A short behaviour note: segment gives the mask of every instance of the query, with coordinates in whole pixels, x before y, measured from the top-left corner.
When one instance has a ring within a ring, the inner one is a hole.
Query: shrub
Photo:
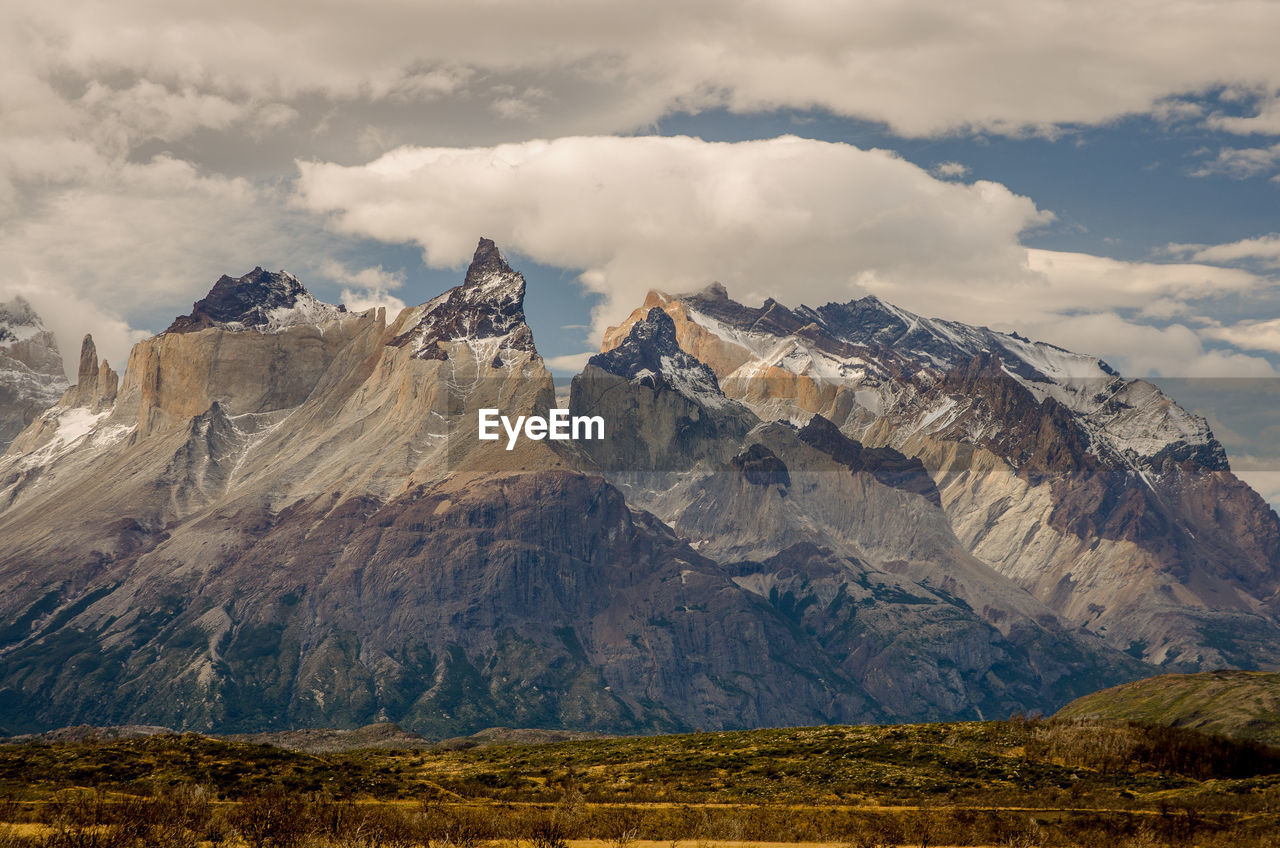
[[[277,788],[239,802],[229,817],[230,823],[250,848],[293,848],[301,843],[311,828],[308,802],[300,796]]]

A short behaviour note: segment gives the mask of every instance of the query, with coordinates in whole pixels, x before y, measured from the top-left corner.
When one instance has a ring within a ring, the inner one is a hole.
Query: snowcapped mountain
[[[190,315],[178,317],[165,332],[170,333],[187,333],[213,327],[232,331],[250,329],[262,332],[276,332],[291,327],[306,324],[319,324],[339,317],[346,312],[345,307],[322,303],[310,294],[296,277],[284,271],[273,273],[257,267],[241,278],[221,277],[204,298],[194,304]]]
[[[1193,456],[1203,468],[1226,469],[1226,457],[1204,420],[1185,412],[1148,381],[1124,379],[1102,360],[1012,335],[950,321],[920,317],[870,296],[847,303],[790,309],[771,299],[756,309],[731,301],[722,286],[713,285],[703,291],[674,298],[656,293],[627,322],[605,336],[607,349],[642,310],[660,304],[702,331],[684,330],[681,339],[714,362],[721,380],[743,384],[738,392],[771,392],[797,377],[822,383],[833,396],[854,394],[848,414],[865,423],[897,403],[904,392],[923,391],[944,373],[985,355],[998,363],[999,370],[1023,387],[1038,404],[1050,397],[1076,414],[1101,455],[1136,472],[1169,455]],[[935,432],[955,422],[961,409],[929,409],[919,426]]]
[[[680,348],[676,336],[674,322],[660,309],[651,310],[644,321],[633,324],[629,335],[618,346],[591,358],[588,365],[630,380],[639,381],[651,387],[668,386],[705,406],[722,407],[728,402],[720,389],[713,370]]]
[[[1054,688],[1072,688],[1093,670],[1129,668],[1082,632],[1061,624],[1050,610],[967,553],[949,528],[936,488],[922,464],[889,447],[866,448],[817,414],[803,427],[761,420],[745,405],[723,395],[711,369],[678,346],[675,322],[662,308],[651,307],[616,347],[594,357],[572,383],[571,413],[602,416],[612,427],[605,441],[584,443],[580,448],[631,503],[655,514],[702,554],[724,564],[738,586],[772,605],[782,603],[809,632],[825,634],[819,652],[835,670],[892,712],[934,704],[924,715],[938,716],[967,703],[980,714],[1008,700],[1052,698]],[[1039,669],[1031,678],[1007,670],[1026,663]],[[915,669],[904,698],[902,667]]]
[[[656,306],[672,316],[681,347],[711,365],[725,393],[749,406],[763,418],[801,422],[818,413],[867,446],[889,446],[922,461],[933,475],[952,526],[971,553],[1034,594],[1058,613],[1146,660],[1176,668],[1280,663],[1274,603],[1280,576],[1280,522],[1255,493],[1230,473],[1225,453],[1203,419],[1184,410],[1147,381],[1125,379],[1100,360],[1013,335],[915,315],[870,297],[843,304],[790,308],[771,300],[753,308],[731,301],[722,286],[675,297],[654,291],[626,322],[606,333],[603,349],[611,349]]]
[[[525,282],[523,276],[509,266],[492,240],[481,239],[462,285],[451,290],[412,310],[402,322],[406,327],[390,344],[411,349],[413,356],[420,359],[448,359],[447,344],[461,339],[473,344],[472,350],[478,361],[488,358],[497,365],[504,350],[528,354],[534,351],[533,339],[525,320],[523,305]]]
[[[18,297],[6,303],[0,303],[0,452],[4,451],[16,436],[41,412],[56,403],[67,387],[62,360],[55,340],[31,305],[24,298]]]

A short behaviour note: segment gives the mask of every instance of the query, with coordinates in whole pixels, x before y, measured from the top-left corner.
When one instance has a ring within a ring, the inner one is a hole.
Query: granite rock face
[[[761,420],[745,405],[723,395],[708,367],[678,349],[674,321],[661,309],[651,306],[616,348],[593,358],[573,383],[570,404],[572,414],[600,414],[615,426],[605,441],[581,446],[630,502],[654,513],[702,554],[727,565],[738,584],[816,638],[809,655],[824,657],[872,698],[886,715],[935,718],[950,714],[996,714],[1012,703],[1039,703],[1112,674],[1135,673],[1138,665],[1119,660],[1096,639],[1060,623],[1051,611],[971,556],[951,531],[935,486],[921,463],[890,448],[866,448],[817,415],[803,427]]]
[[[119,386],[119,377],[106,360],[98,361],[96,348],[91,335],[87,334],[82,343],[77,382],[63,399],[62,403],[75,407],[86,407],[97,413],[114,406]]]

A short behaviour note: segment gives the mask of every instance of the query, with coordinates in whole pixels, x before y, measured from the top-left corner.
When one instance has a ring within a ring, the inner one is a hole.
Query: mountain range
[[[1274,669],[1280,661],[1280,518],[1234,474],[1207,425],[1146,381],[1125,379],[1099,360],[1000,332],[916,316],[872,298],[814,308],[736,304],[721,285],[683,296],[652,292],[572,381],[569,413],[604,418],[604,439],[487,441],[477,438],[477,411],[546,416],[558,400],[523,313],[525,280],[485,238],[459,286],[394,316],[321,303],[287,272],[225,277],[163,333],[136,344],[120,377],[84,342],[76,384],[24,427],[0,462],[0,727],[20,733],[76,724],[149,724],[229,733],[393,721],[425,735],[454,736],[497,725],[620,732],[1006,716],[1014,712],[1049,712],[1083,693],[1156,673],[1228,666]]]

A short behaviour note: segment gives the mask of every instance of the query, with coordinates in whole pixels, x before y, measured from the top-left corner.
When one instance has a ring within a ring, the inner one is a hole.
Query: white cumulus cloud
[[[935,175],[944,178],[960,178],[966,176],[970,171],[969,167],[957,162],[951,161],[937,163],[932,170]]]
[[[404,301],[388,292],[401,288],[406,281],[403,271],[387,271],[381,265],[356,269],[330,258],[319,263],[318,272],[342,286],[340,299],[352,312],[359,312],[378,307],[386,307],[389,321],[406,305]]]
[[[1257,114],[1249,116],[1228,116],[1219,114],[1211,115],[1206,123],[1212,128],[1243,135],[1255,134],[1280,135],[1280,96],[1273,95],[1262,98],[1259,104]]]
[[[911,283],[965,279],[1008,280],[1025,274],[1025,253],[1018,243],[1018,234],[1051,218],[1031,201],[989,181],[966,185],[941,181],[889,152],[790,137],[738,143],[710,143],[686,137],[574,137],[482,148],[399,148],[363,166],[300,162],[299,197],[305,208],[332,215],[333,225],[344,233],[419,245],[431,266],[464,264],[481,233],[539,263],[580,270],[583,285],[607,298],[597,317],[607,322],[633,307],[650,287],[682,292],[719,279],[744,298],[757,300],[783,292],[802,292],[810,299],[849,299],[882,278]]]
[[[0,229],[0,265],[7,271],[0,283],[0,299],[11,290],[26,295],[54,329],[65,359],[78,353],[81,335],[92,332],[100,352],[114,363],[123,363],[137,334],[138,315],[149,314],[149,322],[161,330],[175,314],[188,309],[223,272],[239,276],[256,265],[290,268],[306,276],[331,240],[275,192],[243,180],[204,174],[189,163],[164,156],[143,163],[101,161],[101,172],[78,184],[57,188],[21,214],[11,216]]]
[[[1185,256],[1194,261],[1218,264],[1231,264],[1245,262],[1259,262],[1265,266],[1280,267],[1280,232],[1216,245],[1192,244],[1170,244],[1164,250],[1171,255]]]
[[[1201,331],[1205,337],[1221,340],[1239,348],[1280,353],[1280,318],[1275,319],[1247,320],[1226,326],[1210,326]]]

